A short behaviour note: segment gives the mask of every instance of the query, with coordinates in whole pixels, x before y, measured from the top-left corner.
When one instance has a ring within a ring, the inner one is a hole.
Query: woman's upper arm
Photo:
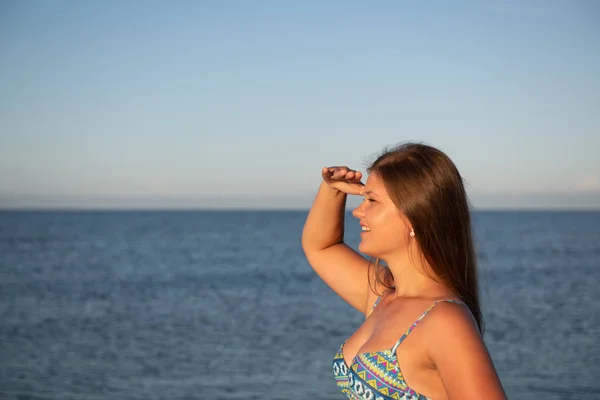
[[[370,292],[368,275],[369,271],[369,261],[364,257],[344,243],[340,243],[322,250],[306,252],[306,256],[309,263],[315,271],[329,287],[354,308],[363,313],[367,312],[367,306],[370,298],[369,293]]]
[[[427,337],[429,355],[439,374],[448,395],[448,399],[459,399],[463,400],[474,399],[505,400],[506,396],[489,353],[473,319],[465,306],[448,303],[437,304],[432,317],[428,322]]]

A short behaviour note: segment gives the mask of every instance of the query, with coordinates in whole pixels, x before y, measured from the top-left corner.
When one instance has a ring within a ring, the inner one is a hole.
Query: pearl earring
[[[411,230],[410,235],[411,237],[415,237],[415,233],[414,230]]]

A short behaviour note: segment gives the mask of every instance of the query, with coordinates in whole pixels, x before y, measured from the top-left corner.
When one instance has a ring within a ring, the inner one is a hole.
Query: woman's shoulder
[[[430,362],[438,372],[449,396],[453,398],[471,398],[506,399],[485,343],[476,323],[468,307],[463,303],[455,303],[443,301],[436,304],[422,323],[428,327],[423,330],[424,345]]]
[[[468,306],[462,301],[455,299],[442,299],[434,302],[428,310],[425,319],[420,323],[427,326],[428,335],[428,339],[445,340],[472,340],[475,336],[480,337],[479,329],[476,321]]]
[[[442,359],[450,359],[459,358],[466,360],[473,356],[480,357],[486,352],[486,347],[476,321],[465,303],[456,301],[437,301],[421,322],[422,326],[422,342],[426,347],[430,359],[435,365]]]

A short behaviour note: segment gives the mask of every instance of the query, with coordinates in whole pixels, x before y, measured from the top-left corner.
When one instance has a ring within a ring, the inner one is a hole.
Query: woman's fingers
[[[362,173],[351,169],[345,166],[331,166],[322,168],[322,178],[331,185],[331,187],[335,188],[343,192],[353,194],[363,194],[364,190],[364,185],[361,181]]]
[[[359,171],[353,170],[345,166],[333,166],[329,167],[323,167],[321,174],[329,176],[335,179],[341,179],[343,178],[352,180],[358,178],[359,180],[362,175]]]

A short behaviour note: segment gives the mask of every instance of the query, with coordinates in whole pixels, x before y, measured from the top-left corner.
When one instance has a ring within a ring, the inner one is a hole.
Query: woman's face
[[[371,174],[368,178],[364,190],[364,200],[362,204],[353,210],[353,216],[359,219],[362,228],[361,241],[358,248],[361,253],[386,260],[392,257],[396,254],[406,252],[409,243],[411,228],[408,221],[392,201],[388,194],[382,181],[377,174]]]

